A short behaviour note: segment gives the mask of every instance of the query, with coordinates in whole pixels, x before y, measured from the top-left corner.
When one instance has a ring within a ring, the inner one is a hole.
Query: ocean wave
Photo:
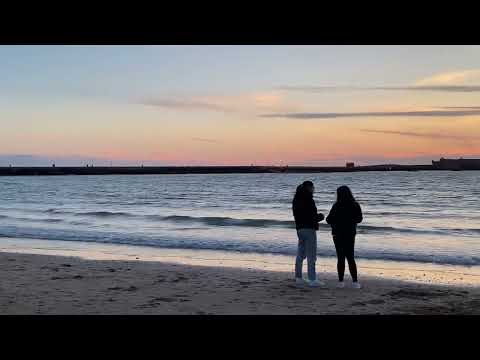
[[[49,209],[42,212],[58,215],[67,214],[77,216],[83,216],[97,218],[133,218],[159,222],[163,221],[188,224],[200,224],[212,227],[239,227],[262,228],[275,228],[295,229],[295,222],[291,220],[264,219],[258,218],[239,218],[216,216],[204,216],[197,217],[185,215],[143,215],[126,212],[102,211],[75,212],[53,209]],[[432,228],[430,229],[399,227],[359,224],[357,228],[358,233],[362,234],[375,233],[395,233],[435,235],[464,235],[468,236],[480,233],[480,228]],[[41,219],[18,217],[9,217],[15,220],[48,222],[52,223],[66,221],[63,219],[53,219],[51,218]],[[318,227],[322,230],[330,231],[331,226],[323,221]],[[5,215],[0,215],[0,219],[9,218]],[[83,225],[78,223],[74,225]]]
[[[190,238],[152,237],[139,234],[128,234],[111,232],[81,231],[72,232],[71,230],[64,229],[20,228],[13,226],[0,227],[0,237],[15,238],[21,239],[26,238],[30,239],[75,241],[99,243],[121,244],[133,246],[146,246],[158,248],[187,249],[230,251],[245,253],[274,254],[294,256],[296,252],[296,242],[285,244],[275,244],[262,242],[234,240],[222,241],[210,238],[198,238],[194,240]],[[480,257],[476,256],[416,253],[410,252],[392,252],[358,248],[355,255],[361,259],[445,264],[473,266],[480,265]],[[319,246],[318,251],[318,256],[334,257],[335,253],[333,247],[325,247]]]
[[[35,222],[50,223],[59,223],[64,221],[64,219],[56,218],[35,218],[21,217],[17,217],[4,215],[0,215],[0,219],[9,219],[15,221]]]
[[[283,220],[265,219],[240,219],[228,217],[195,217],[179,215],[173,215],[167,216],[160,217],[160,219],[169,221],[180,222],[197,222],[212,226],[235,226],[258,227],[273,227],[278,226],[282,227],[295,228],[295,224],[294,221]]]
[[[90,222],[82,221],[69,221],[69,224],[80,226],[85,225],[91,225],[91,223]]]
[[[122,212],[99,211],[98,211],[94,211],[90,212],[85,212],[75,213],[75,215],[80,216],[86,216],[105,217],[135,217],[136,215],[130,213]]]
[[[61,214],[79,216],[105,217],[135,217],[136,215],[130,213],[124,212],[101,211],[95,211],[79,212],[69,211],[58,209],[47,209],[49,210],[45,210],[33,211],[36,212],[40,212],[52,214]]]
[[[188,223],[201,223],[210,226],[228,226],[251,227],[255,228],[260,227],[272,227],[295,228],[295,222],[291,220],[257,219],[242,219],[227,217],[195,217],[183,215],[175,215],[167,216],[151,215],[147,218],[154,220],[158,220]],[[430,229],[408,228],[404,228],[385,226],[366,225],[362,224],[357,226],[357,231],[362,234],[374,232],[385,233],[402,233],[447,235],[452,231],[468,234],[469,232],[475,233],[479,231],[479,229],[450,229],[446,228]],[[320,229],[329,230],[331,229],[330,225],[323,222],[319,224]]]
[[[52,209],[44,210],[37,210],[31,209],[27,211],[34,212],[41,212],[53,214],[65,214],[72,213],[67,211],[56,209],[50,208]]]
[[[59,223],[64,221],[63,219],[53,218],[47,218],[45,219],[34,219],[35,221],[39,221],[49,223]]]
[[[443,230],[434,230],[407,228],[402,228],[386,226],[361,225],[360,225],[356,227],[359,233],[381,232],[386,233],[404,233],[427,234],[443,234],[446,232]]]

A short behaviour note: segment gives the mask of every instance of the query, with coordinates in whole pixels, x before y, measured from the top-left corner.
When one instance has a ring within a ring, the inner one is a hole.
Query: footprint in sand
[[[156,297],[149,301],[152,302],[175,302],[176,300],[172,298],[164,297]]]
[[[360,302],[355,302],[350,305],[352,306],[364,306],[368,304],[361,302]]]
[[[358,306],[375,305],[383,304],[387,301],[380,299],[372,299],[372,300],[361,302],[355,302],[350,305],[354,306]]]
[[[160,305],[165,302],[173,302],[176,300],[174,299],[173,299],[165,297],[158,297],[150,299],[146,304],[143,304],[136,307],[143,309],[144,308],[154,308]]]
[[[109,290],[113,290],[117,291],[119,290],[130,291],[134,291],[138,290],[138,288],[134,286],[131,286],[127,288],[122,288],[124,287],[115,286],[117,287],[111,287],[107,289]]]
[[[403,289],[396,291],[390,292],[384,295],[391,297],[389,298],[394,299],[400,299],[404,298],[413,299],[427,299],[433,297],[441,297],[451,295],[447,292],[443,292],[441,291],[435,292],[435,291],[413,290]]]

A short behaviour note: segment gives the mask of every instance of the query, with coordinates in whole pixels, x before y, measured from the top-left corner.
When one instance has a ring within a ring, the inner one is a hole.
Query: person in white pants
[[[314,184],[310,181],[306,181],[298,186],[292,204],[292,209],[297,231],[298,241],[297,255],[295,265],[295,280],[297,284],[304,284],[302,273],[303,262],[305,258],[307,259],[308,273],[307,285],[316,287],[326,285],[317,279],[316,272],[316,265],[317,239],[316,232],[319,227],[318,223],[324,219],[323,214],[317,213],[317,209],[313,198],[314,190]]]

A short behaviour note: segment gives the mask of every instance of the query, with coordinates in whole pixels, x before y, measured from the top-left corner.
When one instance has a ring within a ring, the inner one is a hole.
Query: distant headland
[[[0,167],[0,176],[38,176],[47,175],[51,176],[56,175],[132,175],[165,174],[208,174],[263,173],[321,173],[344,172],[375,171],[410,171],[443,170],[459,171],[466,170],[480,170],[480,159],[446,159],[442,158],[438,161],[432,161],[432,165],[407,165],[389,164],[358,166],[351,162],[345,164],[347,166],[327,167],[299,166],[185,166],[139,166],[135,167],[109,166],[58,167],[54,164],[50,167],[17,167],[13,166],[5,167]]]

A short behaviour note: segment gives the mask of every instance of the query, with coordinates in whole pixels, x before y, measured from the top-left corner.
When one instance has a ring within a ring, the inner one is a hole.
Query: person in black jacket
[[[304,284],[302,273],[303,261],[307,257],[308,273],[308,286],[323,286],[326,284],[316,279],[316,260],[317,242],[316,231],[319,227],[318,223],[324,219],[323,215],[317,213],[317,209],[313,198],[314,186],[311,181],[306,181],[297,187],[296,193],[293,200],[292,205],[293,214],[295,221],[298,238],[298,246],[295,267],[295,276],[297,284]]]
[[[355,199],[349,187],[345,186],[340,186],[337,190],[337,199],[325,221],[331,225],[333,238],[338,260],[337,267],[339,282],[338,287],[343,288],[344,284],[345,258],[347,259],[354,288],[361,288],[361,285],[358,283],[356,263],[354,257],[354,248],[356,232],[356,227],[358,223],[362,222],[363,218],[361,207]]]

